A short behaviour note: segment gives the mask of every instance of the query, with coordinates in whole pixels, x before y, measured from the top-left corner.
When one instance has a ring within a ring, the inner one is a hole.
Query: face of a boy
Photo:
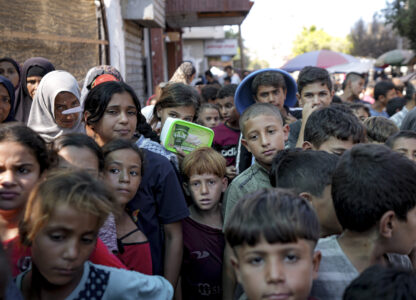
[[[351,91],[353,95],[357,98],[359,98],[360,94],[362,93],[364,89],[365,81],[363,78],[361,78],[354,81],[351,81]]]
[[[270,244],[262,238],[255,246],[243,245],[236,248],[236,258],[232,258],[232,262],[236,273],[238,282],[242,285],[249,300],[268,299],[303,300],[307,299],[311,288],[313,279],[317,276],[321,254],[318,252],[313,253],[312,243],[303,239],[299,239],[296,243],[278,243]]]
[[[281,110],[283,109],[284,103],[286,96],[286,92],[283,88],[279,87],[260,85],[257,90],[256,96],[255,97],[257,102],[262,103],[269,103],[277,107]]]
[[[72,207],[65,205],[58,205],[55,209],[49,221],[39,232],[34,239],[31,249],[33,262],[36,266],[41,274],[51,285],[62,286],[74,285],[75,288],[82,276],[84,263],[89,257],[95,247],[98,229],[98,218],[87,212],[77,210]]]
[[[415,248],[416,240],[416,206],[414,208],[408,211],[406,217],[406,221],[399,220],[396,215],[396,226],[393,227],[393,233],[389,244],[391,245],[390,248],[386,249],[386,252],[404,254],[408,254]]]
[[[213,174],[206,174],[198,175],[196,174],[191,176],[189,182],[188,186],[194,203],[198,209],[204,211],[208,211],[216,207],[221,199],[221,193],[226,191],[227,185],[227,178],[221,178]]]
[[[395,141],[392,151],[393,150],[402,154],[411,160],[416,161],[416,139],[410,138],[400,138]]]
[[[234,103],[234,99],[231,95],[227,97],[223,98],[217,98],[216,103],[220,110],[220,113],[222,118],[224,122],[231,123],[236,121],[239,117],[239,115],[235,107]]]
[[[306,85],[302,90],[300,96],[298,95],[301,107],[304,107],[308,103],[312,103],[312,108],[317,107],[324,107],[329,106],[332,101],[333,94],[328,88],[326,84],[321,82],[316,82]]]
[[[283,127],[282,121],[273,115],[259,115],[246,121],[244,125],[244,137],[242,140],[243,145],[246,147],[248,151],[252,153],[258,163],[267,169],[270,168],[273,158],[277,152],[284,149],[284,144],[288,137],[289,130],[287,125]]]
[[[218,112],[218,110],[211,108],[206,108],[200,113],[198,118],[202,125],[211,128],[213,128],[219,125],[220,121],[220,116]]]

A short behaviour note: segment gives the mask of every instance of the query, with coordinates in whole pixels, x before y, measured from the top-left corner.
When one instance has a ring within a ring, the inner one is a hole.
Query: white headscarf
[[[41,81],[34,97],[28,121],[28,126],[40,134],[44,138],[46,142],[53,142],[53,140],[64,134],[86,132],[81,121],[81,116],[79,115],[78,119],[73,128],[63,128],[57,125],[54,114],[55,100],[56,96],[61,92],[69,92],[76,96],[77,99],[80,100],[80,94],[77,81],[70,73],[60,70],[49,72],[44,76]]]

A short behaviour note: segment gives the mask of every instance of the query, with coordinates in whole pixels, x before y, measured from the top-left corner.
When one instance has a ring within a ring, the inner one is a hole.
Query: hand
[[[285,124],[289,124],[288,125],[293,123],[297,121],[297,119],[292,115],[288,113],[286,117],[284,118]]]
[[[318,105],[314,105],[314,103],[310,102],[308,102],[303,106],[302,115],[303,122],[306,122],[310,115],[311,114],[319,108],[319,106]]]
[[[227,177],[231,180],[237,176],[237,171],[235,166],[231,165],[231,166],[226,167],[226,177]]]

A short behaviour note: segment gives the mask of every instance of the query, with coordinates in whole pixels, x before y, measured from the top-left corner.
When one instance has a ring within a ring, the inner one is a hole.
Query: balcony
[[[166,22],[170,28],[194,27],[207,26],[230,25],[240,25],[249,12],[253,4],[254,3],[248,0],[166,0]]]

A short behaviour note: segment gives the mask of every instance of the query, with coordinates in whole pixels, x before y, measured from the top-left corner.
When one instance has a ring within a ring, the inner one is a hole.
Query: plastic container
[[[180,149],[187,154],[200,147],[211,147],[214,136],[213,130],[209,128],[190,122],[184,121],[180,119],[172,118],[168,117],[162,129],[160,137],[162,145],[169,151],[177,153],[177,150],[174,148]]]

